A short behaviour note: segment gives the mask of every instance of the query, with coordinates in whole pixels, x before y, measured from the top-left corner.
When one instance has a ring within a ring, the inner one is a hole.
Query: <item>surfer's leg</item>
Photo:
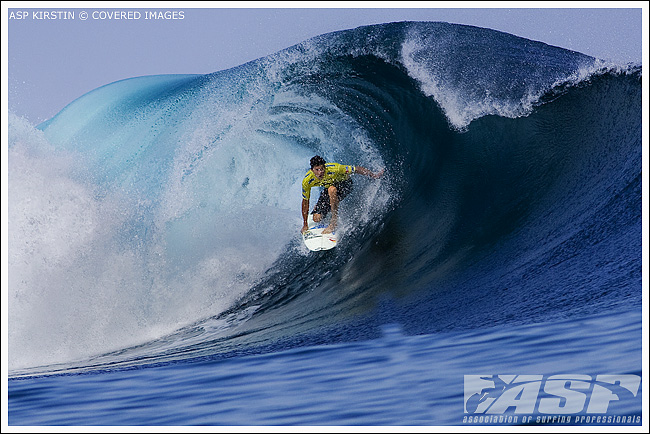
[[[318,223],[329,213],[330,209],[330,199],[328,189],[324,189],[321,194],[312,212],[312,215],[314,222]]]
[[[339,203],[338,192],[337,187],[331,185],[327,190],[329,197],[330,207],[332,214],[328,227],[323,230],[323,234],[332,233],[336,229],[338,216],[338,207]]]

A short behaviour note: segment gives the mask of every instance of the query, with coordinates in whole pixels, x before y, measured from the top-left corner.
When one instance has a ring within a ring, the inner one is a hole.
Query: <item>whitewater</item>
[[[244,65],[215,73],[137,77],[108,84],[85,94],[39,126],[9,114],[9,424],[22,425],[460,425],[468,412],[464,378],[473,375],[642,375],[642,223],[641,65],[612,65],[589,56],[487,29],[443,23],[406,22],[370,26],[323,35]],[[311,253],[301,243],[300,188],[310,158],[318,153],[330,161],[387,170],[380,182],[354,177],[355,191],[341,203],[341,241],[334,251]],[[609,412],[640,424],[641,398],[639,393],[618,399]],[[591,416],[585,408],[570,415]]]

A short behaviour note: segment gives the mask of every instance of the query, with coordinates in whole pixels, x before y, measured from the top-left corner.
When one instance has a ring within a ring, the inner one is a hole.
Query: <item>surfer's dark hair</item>
[[[321,157],[317,155],[310,159],[310,166],[312,169],[317,166],[324,165],[326,164],[326,161]]]

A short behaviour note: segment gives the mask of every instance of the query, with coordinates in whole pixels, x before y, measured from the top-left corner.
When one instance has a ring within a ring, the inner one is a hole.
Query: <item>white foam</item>
[[[159,221],[161,232],[149,238],[133,230],[143,205],[117,191],[100,196],[79,155],[54,149],[45,139],[42,133],[18,118],[11,117],[9,128],[12,136],[9,153],[9,367],[13,369],[73,361],[152,340],[192,322],[215,315],[227,308],[250,288],[277,256],[298,223],[287,218],[287,211],[273,207],[261,208],[223,213],[218,218],[200,217],[213,223],[211,227],[183,226],[185,241],[195,248],[184,269],[179,269],[177,260],[186,253],[167,231],[174,218],[164,209],[157,213],[169,217]]]

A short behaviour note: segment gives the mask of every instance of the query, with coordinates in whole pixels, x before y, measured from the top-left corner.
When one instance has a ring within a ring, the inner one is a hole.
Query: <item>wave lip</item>
[[[288,62],[290,74],[303,67],[310,72],[317,68],[327,69],[327,64],[332,58],[371,56],[401,68],[418,83],[423,93],[433,98],[440,105],[453,128],[464,129],[474,120],[487,115],[498,115],[506,117],[519,117],[528,114],[541,96],[561,83],[579,83],[604,67],[604,62],[586,55],[502,32],[478,27],[440,22],[401,22],[374,26],[366,26],[316,37],[269,57],[266,61],[275,78],[282,80],[284,68],[278,66]]]

